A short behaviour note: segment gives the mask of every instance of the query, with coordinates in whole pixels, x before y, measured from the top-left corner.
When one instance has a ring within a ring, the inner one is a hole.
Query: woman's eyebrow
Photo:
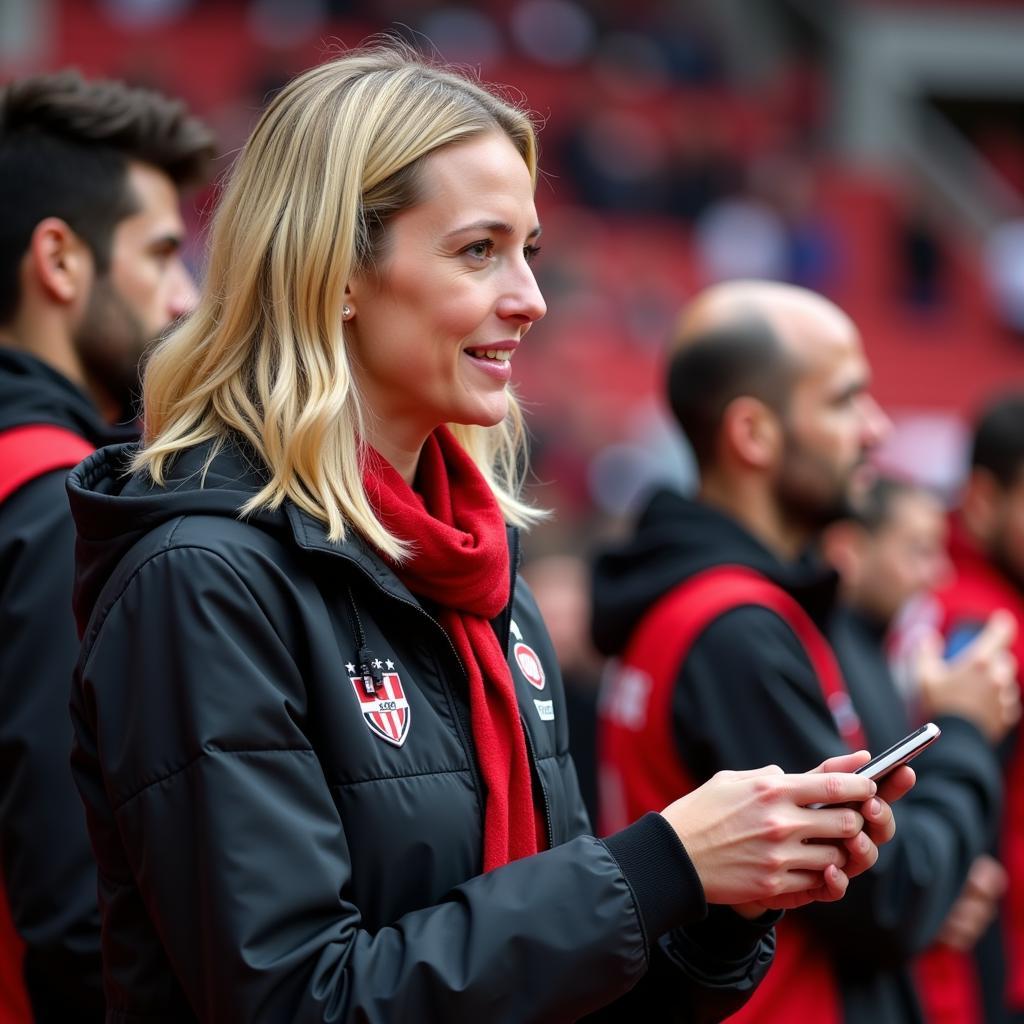
[[[515,232],[514,226],[506,222],[500,221],[481,220],[457,228],[445,235],[445,239],[473,230],[482,230],[510,235]],[[542,232],[542,226],[536,225],[527,236],[530,240],[539,237]]]

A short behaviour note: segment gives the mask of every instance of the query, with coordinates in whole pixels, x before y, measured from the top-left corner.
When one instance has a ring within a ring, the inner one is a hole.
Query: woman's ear
[[[727,457],[751,468],[767,469],[774,465],[782,448],[782,426],[777,414],[762,401],[751,396],[740,396],[730,402],[723,413],[721,437]]]
[[[29,268],[40,289],[51,301],[63,305],[71,305],[88,293],[92,283],[94,268],[92,254],[78,235],[61,218],[49,217],[39,222],[31,234],[28,256]]]

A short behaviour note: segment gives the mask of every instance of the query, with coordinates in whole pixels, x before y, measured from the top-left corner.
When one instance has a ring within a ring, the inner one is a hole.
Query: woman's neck
[[[421,439],[415,444],[371,431],[368,440],[371,445],[399,474],[407,484],[411,487],[415,478],[419,460],[425,438]]]

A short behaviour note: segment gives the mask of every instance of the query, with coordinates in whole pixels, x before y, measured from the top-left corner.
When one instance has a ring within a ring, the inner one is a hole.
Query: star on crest
[[[388,658],[385,662],[386,667],[389,671],[394,669],[395,666],[393,661]]]
[[[374,668],[380,669],[382,667],[382,663],[380,659],[375,659],[372,664]]]
[[[346,670],[349,674],[353,674],[355,671],[355,667],[353,663],[350,662],[345,665]]]

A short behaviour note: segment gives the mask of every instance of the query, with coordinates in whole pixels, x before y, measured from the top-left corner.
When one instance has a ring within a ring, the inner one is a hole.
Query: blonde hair
[[[349,525],[387,556],[400,561],[407,549],[378,520],[363,489],[359,444],[367,414],[354,383],[341,316],[346,283],[353,274],[380,261],[388,220],[417,202],[418,167],[423,158],[439,148],[498,128],[510,138],[537,182],[536,131],[527,115],[451,69],[433,65],[402,45],[391,42],[354,51],[299,75],[269,105],[236,163],[212,224],[208,275],[196,311],[153,351],[144,378],[145,440],[132,465],[162,485],[171,460],[185,449],[213,440],[210,461],[232,434],[241,435],[269,471],[266,485],[239,510],[242,515],[289,500],[326,524],[331,540],[342,539]],[[525,435],[520,407],[510,392],[508,417],[494,428],[453,424],[450,428],[488,480],[508,521],[526,526],[541,515],[518,498],[525,465]]]

